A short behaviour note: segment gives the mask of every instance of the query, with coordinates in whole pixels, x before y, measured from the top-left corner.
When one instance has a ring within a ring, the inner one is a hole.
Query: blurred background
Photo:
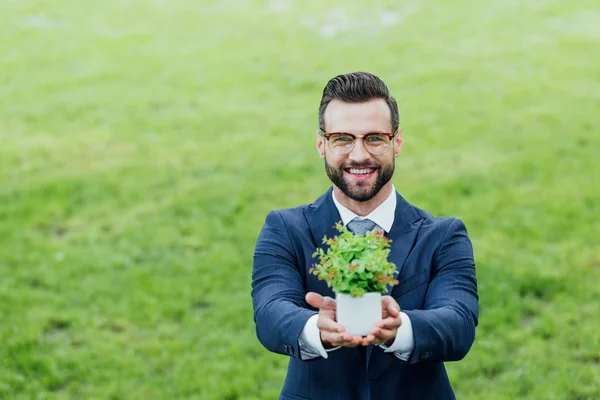
[[[600,6],[597,0],[548,1],[420,1],[162,0],[36,1],[2,0],[0,12],[0,399],[275,399],[281,389],[288,359],[264,350],[255,337],[250,294],[252,257],[258,233],[269,210],[312,202],[330,186],[314,146],[318,103],[326,81],[337,74],[361,70],[380,75],[398,100],[405,143],[397,162],[394,185],[408,201],[435,214],[462,217],[473,241],[478,273],[481,311],[475,344],[464,361],[446,364],[458,399],[600,399],[600,246],[600,126]]]

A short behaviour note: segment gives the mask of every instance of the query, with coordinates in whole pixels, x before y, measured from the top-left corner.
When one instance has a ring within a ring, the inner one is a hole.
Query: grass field
[[[600,7],[597,1],[378,1],[229,1],[155,0],[49,1],[3,0],[0,9],[0,399],[276,399],[282,384],[288,358],[266,352],[255,338],[250,295],[250,277],[255,239],[269,210],[312,202],[329,184],[314,146],[318,101],[326,80],[340,73],[366,69],[384,78],[399,102],[405,145],[396,165],[395,186],[410,202],[437,215],[452,215],[464,219],[474,244],[481,300],[480,323],[475,344],[464,361],[446,364],[458,399],[600,399],[600,156]]]

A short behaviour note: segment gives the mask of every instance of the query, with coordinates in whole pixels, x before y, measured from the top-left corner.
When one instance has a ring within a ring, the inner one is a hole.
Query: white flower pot
[[[338,323],[344,327],[346,332],[355,336],[366,336],[376,325],[382,318],[382,312],[381,293],[367,293],[360,298],[355,298],[348,294],[342,294],[336,293],[336,318]]]

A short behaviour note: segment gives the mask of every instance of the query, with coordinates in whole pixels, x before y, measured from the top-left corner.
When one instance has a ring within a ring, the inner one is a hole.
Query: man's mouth
[[[374,174],[377,170],[377,168],[344,168],[344,172],[349,175],[356,179],[365,179],[369,178],[374,175]]]

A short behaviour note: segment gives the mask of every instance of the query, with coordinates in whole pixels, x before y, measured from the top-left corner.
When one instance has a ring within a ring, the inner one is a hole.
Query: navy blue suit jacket
[[[342,400],[433,399],[454,399],[453,393],[443,362],[460,360],[467,354],[474,340],[478,316],[478,293],[472,247],[462,220],[452,218],[437,218],[411,205],[398,194],[393,226],[387,236],[393,240],[389,260],[397,265],[399,282],[390,293],[411,320],[415,347],[409,359],[405,362],[375,346],[338,349],[329,353],[327,359],[301,360],[298,341],[306,321],[317,312],[304,301],[305,294],[310,291],[334,297],[330,287],[307,272],[314,262],[312,255],[325,234],[329,237],[338,234],[333,225],[342,219],[333,202],[330,189],[313,204],[270,212],[257,240],[252,277],[252,294],[257,337],[269,351],[291,356],[280,399]]]

